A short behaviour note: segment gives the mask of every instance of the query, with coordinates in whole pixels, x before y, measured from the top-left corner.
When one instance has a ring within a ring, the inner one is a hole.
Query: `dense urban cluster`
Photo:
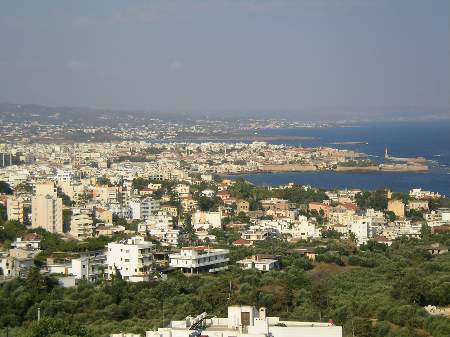
[[[216,139],[250,139],[257,138],[258,130],[265,129],[327,127],[342,124],[340,123],[318,122],[304,122],[277,118],[269,119],[246,118],[241,116],[237,118],[228,117],[220,119],[216,117],[210,118],[207,114],[195,116],[179,114],[168,114],[128,111],[116,111],[92,109],[62,108],[54,108],[42,106],[30,105],[0,104],[0,137],[6,142],[22,142],[26,139],[29,143],[40,142],[49,143],[57,141],[72,142],[88,141],[93,142],[126,141],[146,141],[154,139],[163,140]]]
[[[269,334],[284,326],[284,335],[327,336],[448,336],[450,327],[447,319],[450,289],[448,247],[450,240],[450,201],[445,196],[418,188],[404,194],[387,190],[368,191],[353,189],[327,191],[296,184],[273,187],[257,187],[241,179],[232,179],[222,175],[259,169],[263,166],[295,162],[304,165],[327,167],[359,154],[326,148],[308,149],[265,144],[185,143],[152,144],[123,142],[103,144],[46,145],[42,144],[4,146],[0,173],[0,327],[21,336],[122,336],[121,331],[150,336],[189,336],[193,330],[220,336]],[[266,311],[279,316],[267,316]],[[63,321],[74,322],[68,326]]]

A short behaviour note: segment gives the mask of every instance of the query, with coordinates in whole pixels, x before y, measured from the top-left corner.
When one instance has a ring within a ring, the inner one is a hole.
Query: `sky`
[[[450,1],[446,0],[220,0],[128,1],[66,0],[0,0],[0,102],[40,104],[54,106],[84,106],[104,108],[170,111],[204,111],[222,113],[229,111],[290,111],[295,114],[307,111],[324,111],[330,115],[349,110],[365,113],[375,108],[388,113],[405,107],[424,111],[450,108]]]

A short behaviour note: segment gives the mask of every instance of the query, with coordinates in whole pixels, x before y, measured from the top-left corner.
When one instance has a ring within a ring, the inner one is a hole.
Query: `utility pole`
[[[40,320],[41,316],[40,307],[38,307],[37,317],[38,323]]]

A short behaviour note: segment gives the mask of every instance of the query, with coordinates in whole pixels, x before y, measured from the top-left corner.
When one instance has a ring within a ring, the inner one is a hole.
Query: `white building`
[[[229,260],[228,255],[230,250],[224,249],[211,249],[205,246],[199,246],[195,247],[183,247],[179,253],[171,254],[169,255],[170,261],[170,267],[181,269],[184,273],[215,272],[228,269],[227,264]]]
[[[96,252],[81,253],[79,258],[71,260],[70,273],[75,276],[75,279],[80,280],[87,280],[92,282],[96,281],[103,276],[106,268],[106,256],[103,251],[94,251]]]
[[[147,219],[153,214],[160,210],[160,201],[154,199],[150,197],[147,197],[143,199],[134,199],[129,202],[129,206],[131,210],[131,218],[140,220],[141,219]]]
[[[279,262],[278,260],[274,258],[255,255],[256,256],[254,256],[237,261],[237,264],[241,266],[242,269],[256,269],[263,272],[268,271],[279,268]]]
[[[421,188],[416,188],[409,191],[409,196],[413,198],[419,199],[432,198],[439,198],[441,195],[439,193],[435,192],[422,190]]]
[[[290,231],[293,239],[297,239],[306,240],[313,238],[317,238],[321,236],[321,232],[320,228],[316,228],[315,224],[311,223],[306,220],[298,223],[294,223]]]
[[[216,228],[222,228],[221,219],[221,211],[215,212],[196,211],[196,212],[192,214],[192,226],[193,226],[195,230],[205,230],[209,228],[209,227]]]
[[[121,241],[117,243],[109,243],[107,249],[107,266],[106,275],[109,280],[118,272],[124,280],[132,282],[138,282],[147,281],[152,268],[152,243],[146,241],[140,237],[133,237],[133,238]]]
[[[369,237],[369,227],[371,223],[371,219],[369,218],[358,218],[360,219],[355,219],[350,223],[348,227],[349,231],[350,232],[354,234],[359,245],[363,244],[367,242]]]
[[[332,323],[289,321],[284,321],[277,317],[270,317],[266,315],[266,309],[261,307],[258,311],[254,306],[244,306],[237,305],[228,307],[228,317],[223,318],[215,317],[211,317],[204,313],[194,317],[188,316],[183,320],[170,322],[169,327],[165,328],[159,328],[158,331],[146,331],[146,337],[185,337],[196,336],[231,337],[335,337],[342,337],[342,327],[333,325]]]

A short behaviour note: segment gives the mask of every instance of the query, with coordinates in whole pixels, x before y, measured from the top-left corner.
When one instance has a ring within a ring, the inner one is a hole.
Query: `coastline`
[[[374,173],[381,172],[404,173],[429,173],[430,171],[429,166],[421,167],[410,167],[388,168],[390,167],[382,168],[378,166],[358,167],[340,167],[333,169],[320,169],[310,166],[312,167],[294,168],[276,168],[251,170],[236,172],[230,172],[217,174],[220,176],[234,176],[252,174],[291,173],[314,172],[325,172],[348,173]]]

